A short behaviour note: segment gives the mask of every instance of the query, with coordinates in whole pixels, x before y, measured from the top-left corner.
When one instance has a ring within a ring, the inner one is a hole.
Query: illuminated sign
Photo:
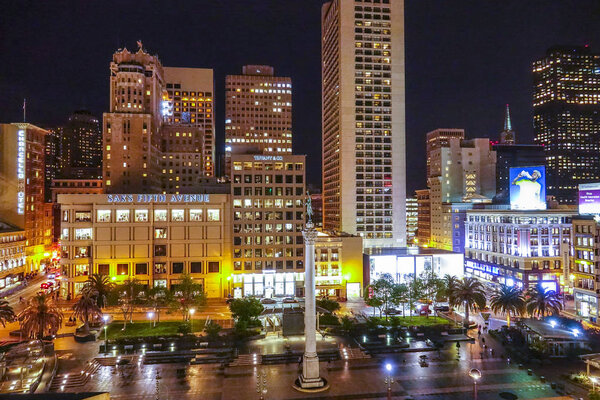
[[[141,203],[205,203],[210,201],[210,194],[108,194],[107,199],[108,203],[130,203],[134,202]]]
[[[554,291],[555,293],[559,293],[557,281],[542,281],[541,280],[540,285],[544,290],[545,293],[549,291]]]
[[[586,184],[579,184],[579,214],[600,214],[600,183],[590,183]]]
[[[263,155],[255,155],[254,158],[254,160],[261,161],[283,161],[283,156]]]
[[[510,202],[512,210],[542,210],[546,209],[546,175],[544,166],[530,166],[526,167],[510,167]]]
[[[25,160],[26,152],[26,141],[25,130],[20,129],[17,133],[17,212],[19,215],[23,215],[25,210],[25,191],[26,159]]]
[[[173,105],[170,101],[166,100],[162,100],[161,103],[161,112],[164,117],[172,116],[173,114]]]

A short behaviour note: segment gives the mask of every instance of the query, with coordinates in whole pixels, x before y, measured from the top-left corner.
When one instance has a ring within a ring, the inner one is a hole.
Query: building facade
[[[417,196],[412,197],[408,197],[406,200],[406,216],[407,226],[406,230],[407,234],[407,245],[412,246],[416,244],[417,233],[418,225],[418,203]]]
[[[461,140],[465,138],[465,133],[464,129],[454,128],[439,128],[426,134],[426,153],[427,173],[427,177],[432,176],[431,167],[433,154],[436,149],[449,146],[449,140],[453,138]],[[436,170],[440,169],[440,165],[436,165]]]
[[[225,157],[226,171],[230,171],[231,163],[231,155],[252,152],[258,154],[275,154],[284,155],[292,153],[292,82],[290,77],[279,77],[274,75],[274,67],[261,65],[247,65],[243,67],[241,75],[226,75],[225,89],[226,93],[225,128]]]
[[[323,4],[321,19],[322,98],[323,196],[323,225],[326,230],[362,235],[364,247],[387,246],[406,247],[406,224],[405,201],[406,197],[405,156],[405,72],[404,49],[404,0],[384,0],[377,2],[334,0]]]
[[[87,110],[78,110],[71,115],[62,130],[60,152],[60,169],[56,177],[64,178],[83,179],[101,179],[102,175],[102,133],[100,127],[99,120]]]
[[[577,315],[595,324],[598,320],[600,305],[599,301],[600,297],[599,274],[600,268],[598,255],[600,254],[600,225],[594,217],[590,216],[579,216],[573,218],[572,239],[572,254],[573,262],[569,271],[566,271],[570,283],[573,289],[573,293]]]
[[[305,174],[305,156],[295,155],[282,155],[232,154],[231,159],[232,168],[230,174],[231,178],[232,206],[233,267],[234,273],[245,273],[252,277],[253,286],[244,285],[242,294],[269,297],[303,295],[303,283],[296,274],[304,272],[304,246],[302,232],[305,220],[304,203],[306,197]],[[273,274],[279,274],[285,278],[284,292],[272,285]]]
[[[25,230],[26,243],[27,272],[40,269],[46,260],[45,251],[52,246],[53,233],[51,228],[52,224],[52,214],[48,215],[45,199],[45,137],[48,131],[27,123],[14,123],[12,124],[0,124],[0,214],[2,221],[21,229]]]
[[[431,214],[430,191],[429,189],[422,189],[420,190],[416,190],[417,204],[417,230],[416,241],[419,247],[428,247],[431,239]]]
[[[5,290],[10,288],[23,280],[25,273],[27,273],[26,262],[26,250],[27,242],[24,230],[15,227],[4,223],[0,222],[0,295]]]
[[[600,69],[600,54],[594,54],[588,46],[580,47],[562,47],[558,46],[548,49],[545,56],[533,63],[533,122],[536,143],[544,146],[547,170],[547,186],[548,194],[555,196],[560,204],[576,204],[578,184],[600,181],[600,80],[598,76]]]
[[[568,281],[564,271],[568,271],[572,223],[572,217],[578,213],[573,210],[516,211],[497,209],[475,209],[466,211],[467,217],[465,223],[465,274],[479,279],[492,286],[503,284],[510,286],[517,285],[525,289],[540,283],[558,292],[568,291]]]
[[[223,194],[58,194],[58,201],[61,205],[61,261],[63,273],[62,297],[78,295],[91,273],[107,275],[117,284],[127,279],[134,279],[148,287],[177,285],[184,273],[190,274],[203,288],[209,298],[221,298],[231,294],[231,228],[229,195]]]
[[[474,203],[491,202],[496,192],[495,180],[496,154],[492,149],[488,139],[482,138],[467,140],[456,137],[444,137],[443,142],[439,139],[428,155],[430,162],[428,181],[430,192],[431,216],[431,246],[442,249],[453,250],[453,229],[452,204],[459,203]],[[438,136],[438,131],[429,132],[428,138]]]

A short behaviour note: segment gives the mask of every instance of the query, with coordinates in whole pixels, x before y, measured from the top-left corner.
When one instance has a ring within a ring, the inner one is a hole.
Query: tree
[[[525,299],[521,289],[515,285],[513,286],[501,285],[490,298],[490,307],[492,311],[496,313],[499,312],[506,314],[507,318],[507,326],[510,327],[510,319],[511,313],[515,315],[517,314],[521,315],[525,310]]]
[[[354,328],[354,324],[350,318],[350,317],[346,316],[346,315],[341,317],[340,322],[341,326],[341,330],[346,334],[350,334],[350,333]]]
[[[405,305],[409,300],[409,289],[408,285],[404,283],[400,283],[395,285],[392,292],[392,297],[391,302],[392,300],[393,305],[397,306],[401,305],[403,316],[405,309]]]
[[[325,298],[321,299],[316,300],[316,306],[320,307],[332,313],[339,310],[341,307],[339,303],[337,301]]]
[[[600,391],[596,390],[590,390],[588,395],[588,399],[591,400],[600,400]]]
[[[128,278],[119,285],[115,285],[109,294],[108,299],[108,304],[118,305],[123,315],[124,324],[122,330],[126,330],[127,321],[133,324],[133,314],[134,304],[141,302],[140,294],[143,292],[143,286],[135,279],[130,279]]]
[[[482,284],[476,278],[470,277],[466,277],[457,282],[452,288],[449,298],[449,302],[451,306],[457,306],[464,305],[465,309],[465,317],[463,323],[465,327],[469,327],[469,317],[470,311],[474,311],[478,308],[481,309],[485,308],[486,302],[485,290]]]
[[[262,312],[265,309],[258,299],[254,298],[243,298],[239,299],[234,299],[229,305],[229,307],[233,317],[238,321],[243,321],[247,323],[251,321],[256,319]]]
[[[42,293],[31,297],[28,301],[25,309],[19,314],[18,319],[20,321],[21,329],[25,337],[30,338],[41,339],[47,336],[51,336],[56,334],[62,325],[63,316],[59,308],[55,304],[50,296]]]
[[[423,293],[423,298],[425,299],[435,307],[435,303],[437,299],[444,291],[444,285],[442,280],[436,275],[431,266],[426,266],[423,272],[419,276],[422,285]]]
[[[173,304],[175,300],[174,297],[173,292],[169,290],[166,287],[158,286],[148,290],[147,296],[148,304],[149,305],[154,308],[154,312],[156,313],[156,317],[157,322],[160,322],[160,312],[161,308],[165,308]]]
[[[547,315],[558,314],[562,308],[562,305],[555,291],[549,290],[545,290],[539,282],[538,285],[529,289],[526,294],[526,311],[532,316],[543,317]]]
[[[392,303],[392,295],[395,284],[393,278],[390,274],[382,274],[380,278],[375,281],[365,289],[365,303],[379,309],[380,317],[382,316],[382,311],[388,309]],[[387,313],[386,318],[387,320]]]
[[[73,306],[74,316],[83,320],[84,321],[83,330],[83,335],[89,335],[89,319],[99,319],[102,314],[101,308],[97,305],[97,300],[88,292],[83,292],[81,296],[78,300]]]
[[[186,273],[181,275],[181,281],[173,290],[174,303],[182,313],[184,321],[190,320],[190,310],[193,308],[200,308],[206,304],[206,299],[202,285],[196,282],[189,274]]]
[[[7,322],[13,322],[16,318],[16,316],[13,309],[6,300],[0,300],[0,322],[4,328]]]
[[[450,304],[450,297],[453,293],[454,289],[460,282],[460,281],[456,276],[452,275],[446,274],[442,280],[443,284],[443,295],[447,300]]]
[[[214,341],[214,340],[218,339],[220,331],[222,330],[221,326],[217,323],[213,321],[207,321],[204,328],[204,331],[207,335],[209,339]]]
[[[417,301],[423,297],[423,283],[421,279],[413,275],[415,274],[409,274],[407,281],[407,298],[409,306],[409,318],[412,318],[412,313],[415,308]]]
[[[114,284],[110,280],[108,276],[100,274],[94,274],[89,276],[87,281],[85,285],[82,290],[82,293],[87,293],[96,299],[97,304],[101,309],[107,306],[107,301],[109,294],[114,287]]]

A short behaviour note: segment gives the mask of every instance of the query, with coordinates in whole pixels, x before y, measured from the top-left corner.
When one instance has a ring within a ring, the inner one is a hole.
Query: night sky
[[[216,126],[218,150],[223,148],[224,124],[224,75],[239,73],[243,64],[267,64],[275,66],[276,75],[291,76],[293,80],[294,152],[308,154],[308,181],[319,185],[321,167],[320,56],[320,0],[102,1],[9,1],[2,4],[0,21],[0,122],[22,121],[22,101],[26,96],[28,122],[47,127],[63,124],[71,112],[79,108],[88,108],[99,117],[107,110],[109,97],[109,65],[112,54],[120,46],[136,50],[136,40],[141,39],[148,51],[159,56],[165,66],[206,67],[215,69],[217,111]],[[467,137],[496,137],[502,128],[504,104],[510,103],[517,140],[523,142],[532,141],[531,62],[543,55],[548,47],[558,44],[587,44],[600,53],[600,0],[406,0],[407,173],[408,193],[425,186],[425,133],[438,127],[466,128]]]

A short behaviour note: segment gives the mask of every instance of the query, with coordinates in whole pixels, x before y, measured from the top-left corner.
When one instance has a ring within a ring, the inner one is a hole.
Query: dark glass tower
[[[97,179],[102,177],[102,136],[98,119],[92,115],[89,111],[79,110],[72,114],[63,129],[61,152],[61,169],[56,177],[74,179]]]
[[[561,204],[576,204],[578,184],[600,181],[600,54],[593,54],[589,47],[570,47],[558,46],[548,49],[546,55],[533,63],[533,99],[535,142],[544,146],[547,169],[547,184],[548,194],[554,195]]]

